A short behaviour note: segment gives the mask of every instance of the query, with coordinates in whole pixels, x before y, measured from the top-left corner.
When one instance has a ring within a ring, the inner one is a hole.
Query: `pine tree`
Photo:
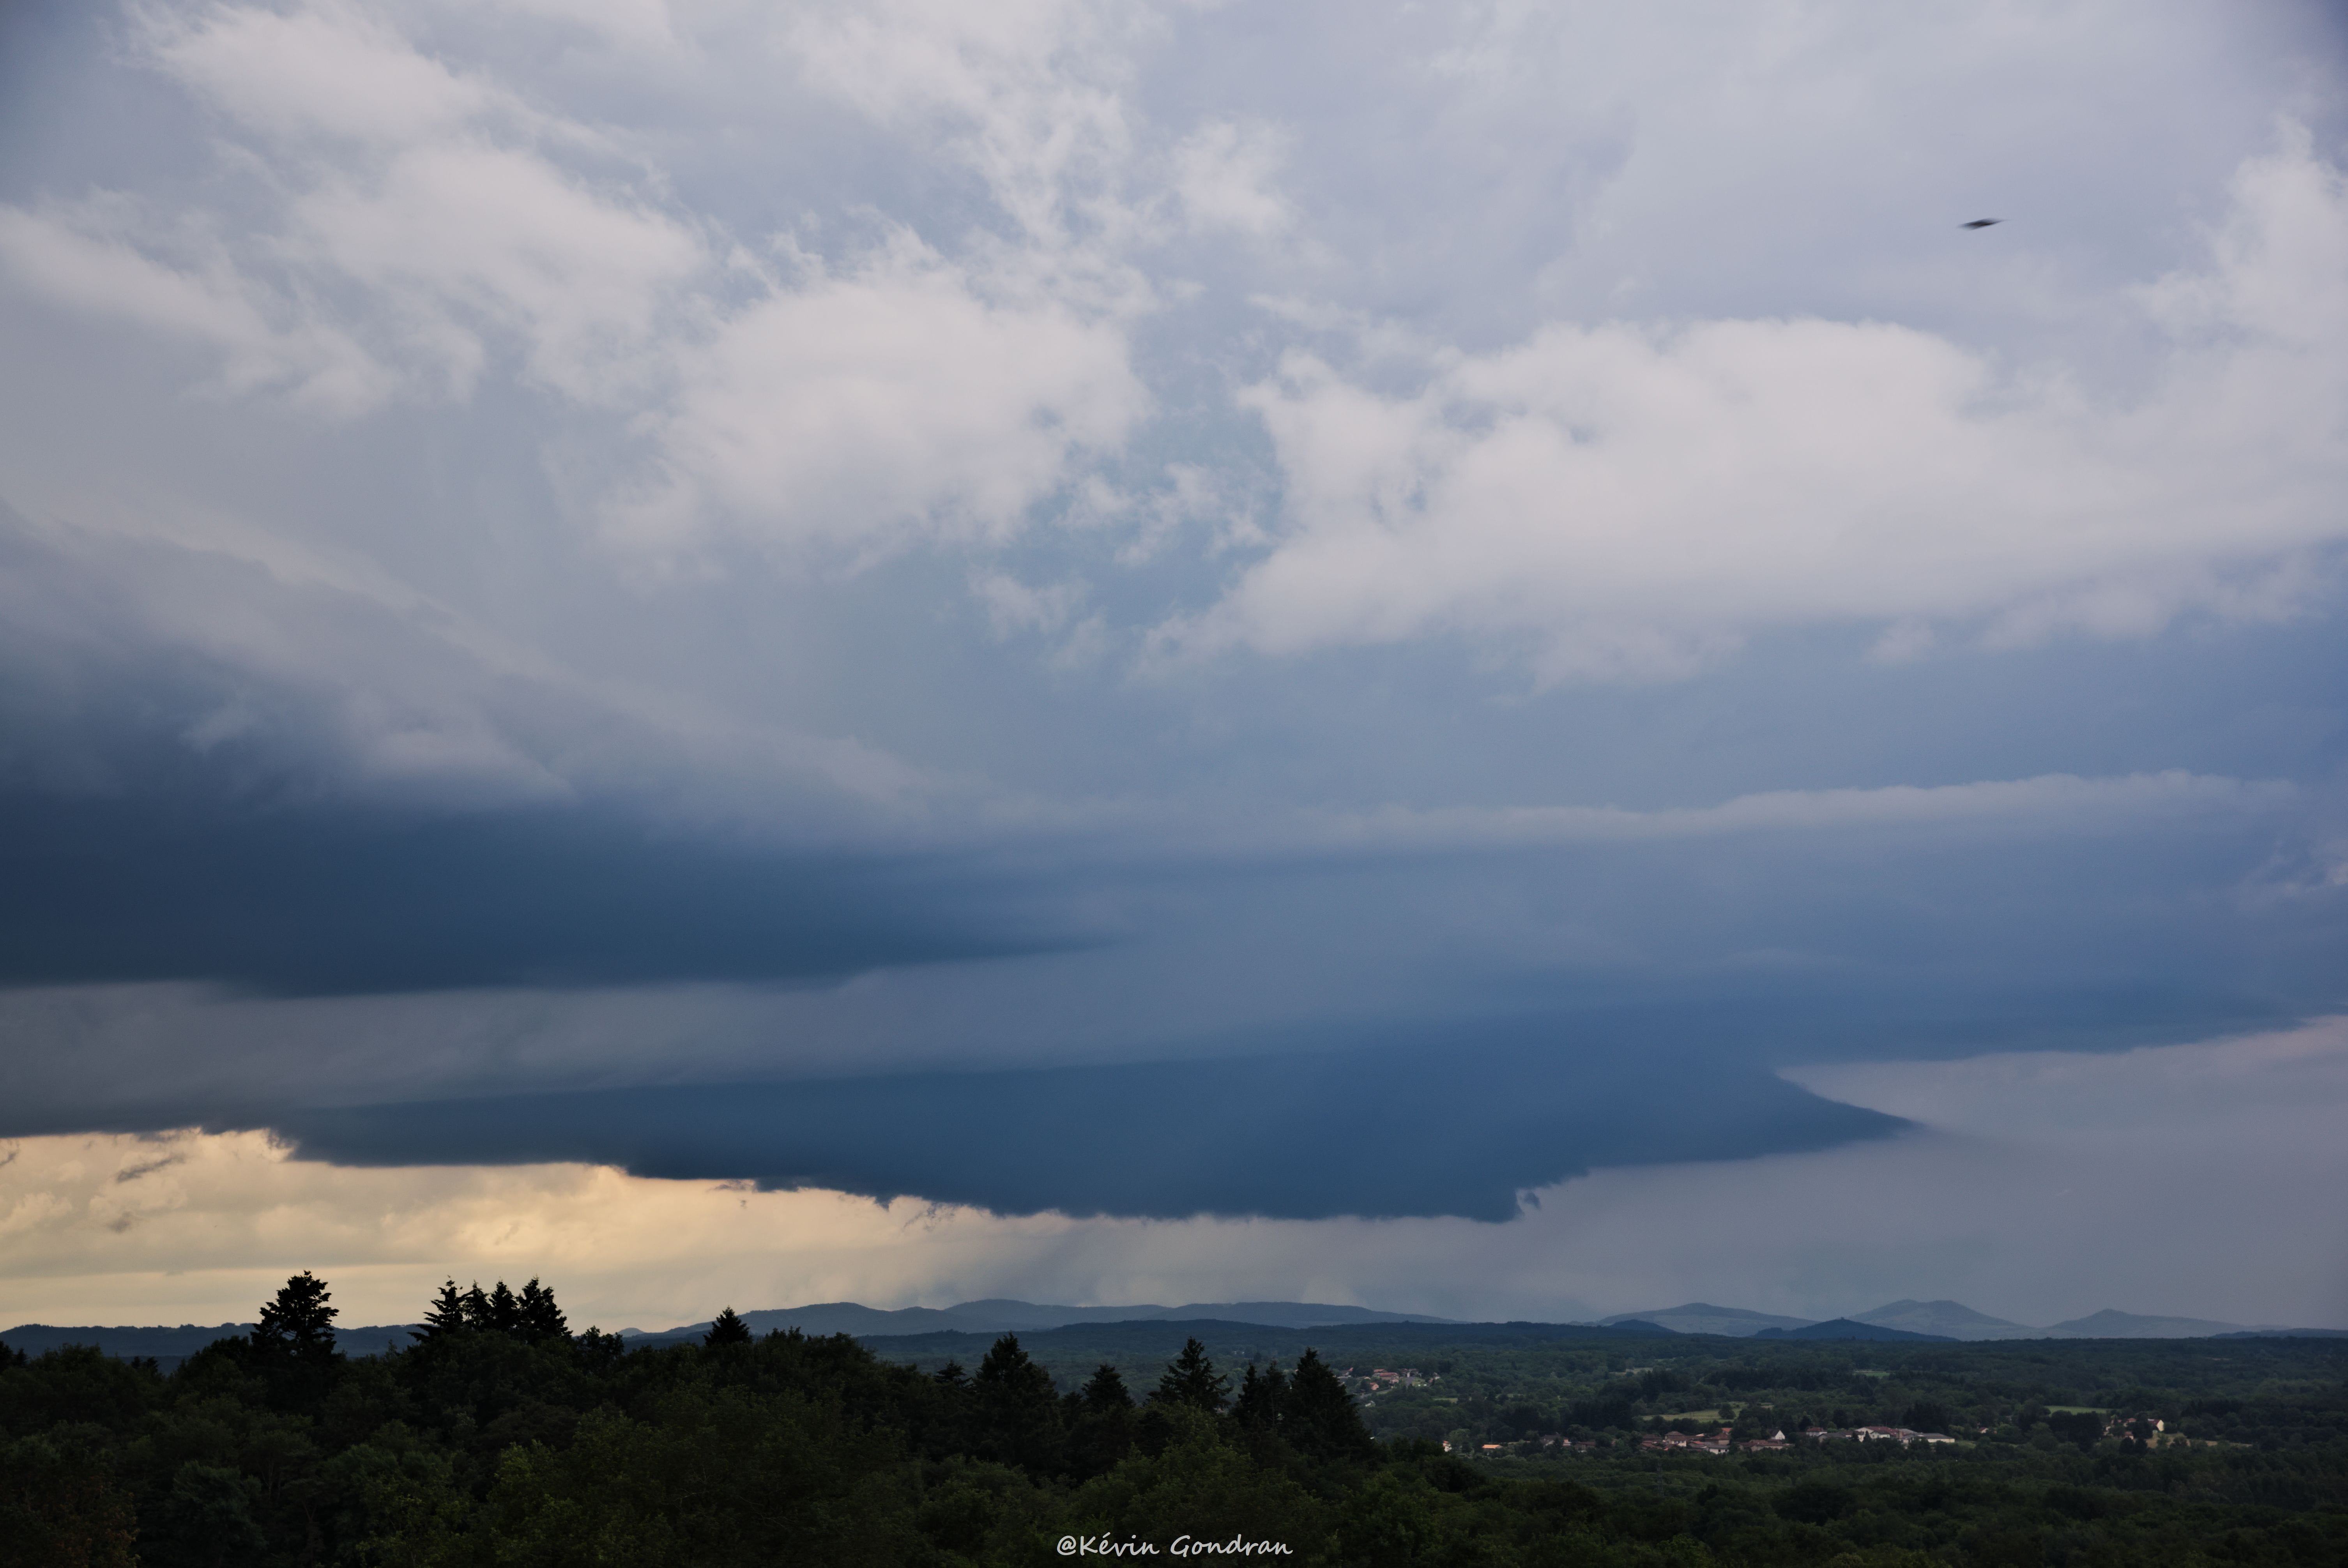
[[[1130,1409],[1134,1402],[1117,1368],[1109,1363],[1102,1363],[1084,1386],[1079,1396],[1082,1406],[1086,1411],[1096,1413],[1111,1409]]]
[[[962,1390],[969,1388],[969,1379],[964,1370],[958,1362],[951,1359],[933,1376],[935,1381],[948,1389]]]
[[[1066,1453],[1069,1472],[1079,1481],[1107,1473],[1129,1454],[1133,1447],[1136,1424],[1133,1399],[1116,1367],[1103,1362],[1078,1393],[1069,1396],[1066,1402]]]
[[[1261,1375],[1252,1364],[1246,1367],[1232,1414],[1242,1425],[1266,1431],[1278,1431],[1285,1414],[1289,1389],[1288,1378],[1275,1360]]]
[[[520,1299],[520,1332],[535,1343],[569,1337],[566,1317],[557,1304],[551,1289],[541,1286],[538,1278],[534,1276],[523,1286]]]
[[[419,1341],[440,1338],[460,1332],[466,1327],[465,1300],[455,1286],[452,1278],[446,1281],[425,1315],[421,1332],[412,1331],[412,1337]]]
[[[518,1299],[503,1280],[499,1280],[487,1300],[488,1326],[498,1331],[510,1334],[519,1331],[522,1326],[521,1308]]]
[[[714,1319],[711,1329],[704,1336],[704,1346],[710,1348],[736,1345],[747,1345],[752,1342],[753,1336],[749,1328],[728,1305]]]
[[[1290,1378],[1282,1424],[1282,1434],[1295,1449],[1315,1459],[1331,1460],[1375,1457],[1376,1447],[1350,1393],[1313,1348],[1307,1348]]]
[[[1014,1334],[1000,1336],[983,1360],[971,1386],[977,1401],[982,1456],[1035,1470],[1048,1470],[1055,1465],[1062,1434],[1059,1404],[1049,1375],[1022,1348]]]
[[[332,1323],[338,1310],[326,1303],[332,1299],[324,1283],[306,1270],[291,1277],[272,1302],[261,1307],[258,1323],[250,1338],[255,1348],[270,1354],[316,1360],[329,1358],[335,1353]]]
[[[463,1296],[464,1327],[471,1330],[485,1330],[492,1327],[492,1317],[489,1296],[483,1292],[476,1279]]]
[[[1228,1397],[1230,1379],[1217,1373],[1200,1340],[1190,1337],[1179,1356],[1167,1368],[1151,1397],[1154,1403],[1186,1404],[1211,1414],[1220,1413]]]
[[[1022,1348],[1014,1333],[999,1337],[983,1359],[973,1386],[982,1391],[1009,1391],[1022,1399],[1030,1399],[1039,1391],[1048,1397],[1051,1391],[1050,1378]]]

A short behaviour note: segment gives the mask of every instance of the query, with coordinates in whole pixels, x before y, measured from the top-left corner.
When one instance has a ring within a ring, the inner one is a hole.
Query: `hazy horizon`
[[[1624,1324],[1681,1335],[1746,1337],[1772,1325],[1791,1327],[1845,1322],[1899,1328],[1925,1337],[1972,1341],[2076,1336],[2101,1318],[2129,1337],[2191,1337],[2232,1332],[2272,1333],[2301,1329],[2331,1334],[2348,1333],[2338,1326],[2232,1323],[2109,1307],[2057,1324],[2021,1324],[1980,1314],[1964,1303],[1903,1298],[1815,1319],[1756,1312],[1728,1304],[1695,1301],[1587,1318],[1462,1319],[1405,1312],[1376,1306],[1297,1302],[1102,1303],[1036,1302],[1016,1297],[992,1297],[944,1304],[877,1307],[861,1302],[726,1303],[757,1329],[794,1315],[808,1314],[807,1333],[870,1336],[878,1326],[840,1317],[841,1311],[889,1317],[924,1312],[950,1321],[904,1327],[903,1333],[918,1336],[953,1329],[975,1333],[1025,1332],[1108,1322],[1223,1320],[1244,1324],[1329,1327],[1382,1322],[1433,1328],[1448,1324],[1507,1321],[1604,1327]],[[149,1333],[251,1327],[250,1317],[212,1324],[19,1324],[0,1327],[0,1340],[18,1327]],[[654,1338],[700,1332],[710,1326],[715,1312],[685,1323],[617,1324],[602,1332]],[[343,1312],[335,1331],[345,1336],[388,1327],[417,1327],[426,1320],[421,1312],[376,1324]],[[1948,1333],[1948,1323],[1921,1322],[1916,1312],[1952,1307],[1966,1318],[1974,1334]],[[1742,1329],[1700,1326],[1721,1313],[1756,1326]],[[1117,1319],[1105,1315],[1128,1310],[1148,1315],[1140,1319]],[[1350,1313],[1347,1317],[1309,1317],[1311,1311]],[[1084,1315],[1068,1320],[1052,1317],[1059,1311]],[[10,1348],[26,1349],[30,1342],[20,1339]],[[110,1345],[110,1354],[134,1353]]]

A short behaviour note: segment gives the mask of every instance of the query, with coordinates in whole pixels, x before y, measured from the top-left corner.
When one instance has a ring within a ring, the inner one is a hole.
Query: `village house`
[[[1376,1368],[1365,1374],[1353,1367],[1335,1370],[1335,1376],[1351,1389],[1365,1395],[1375,1395],[1390,1389],[1423,1387],[1437,1379],[1422,1374],[1417,1368],[1394,1369]]]
[[[1906,1447],[1920,1442],[1927,1444],[1954,1444],[1958,1440],[1939,1432],[1922,1433],[1901,1427],[1874,1425],[1848,1430],[1808,1427],[1800,1435],[1806,1440],[1818,1443],[1829,1440],[1896,1441]]]
[[[1690,1434],[1666,1432],[1643,1440],[1640,1446],[1643,1451],[1673,1450],[1723,1455],[1732,1452],[1734,1448],[1732,1429],[1724,1425],[1712,1434]]]

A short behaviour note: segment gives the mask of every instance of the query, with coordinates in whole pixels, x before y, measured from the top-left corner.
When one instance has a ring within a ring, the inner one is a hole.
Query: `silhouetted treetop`
[[[1372,1458],[1376,1452],[1375,1445],[1351,1395],[1313,1348],[1308,1348],[1299,1359],[1288,1383],[1281,1423],[1281,1435],[1302,1453],[1322,1460]]]
[[[519,1302],[519,1327],[523,1336],[535,1342],[568,1337],[567,1317],[557,1304],[553,1292],[534,1276],[523,1286]]]
[[[1201,1342],[1194,1337],[1188,1338],[1181,1352],[1167,1368],[1151,1397],[1156,1402],[1190,1406],[1211,1414],[1220,1412],[1227,1399],[1230,1383],[1228,1377],[1218,1374]]]
[[[487,1299],[487,1322],[483,1326],[499,1332],[513,1333],[520,1328],[522,1320],[520,1301],[504,1281],[499,1280]]]
[[[1046,1469],[1056,1464],[1062,1436],[1061,1410],[1051,1378],[1020,1346],[1015,1335],[1004,1334],[994,1342],[971,1382],[979,1420],[979,1453],[995,1461]]]
[[[1131,1409],[1134,1401],[1119,1372],[1114,1365],[1102,1362],[1084,1386],[1079,1396],[1082,1406],[1088,1411]]]
[[[1252,1363],[1245,1368],[1231,1415],[1243,1425],[1265,1430],[1278,1431],[1285,1412],[1289,1389],[1288,1379],[1275,1359],[1261,1374]]]
[[[498,1332],[536,1343],[569,1338],[567,1320],[551,1290],[533,1276],[518,1295],[501,1279],[486,1294],[477,1282],[461,1293],[451,1279],[446,1281],[423,1317],[423,1329],[412,1336],[419,1341],[444,1340],[458,1333]]]
[[[306,1270],[290,1278],[271,1301],[261,1308],[257,1324],[250,1337],[255,1348],[265,1352],[312,1358],[330,1358],[335,1352],[335,1338],[332,1326],[338,1310],[328,1304],[331,1296],[324,1283]]]
[[[424,1316],[422,1330],[411,1334],[418,1341],[438,1339],[461,1332],[467,1327],[466,1299],[448,1278]]]

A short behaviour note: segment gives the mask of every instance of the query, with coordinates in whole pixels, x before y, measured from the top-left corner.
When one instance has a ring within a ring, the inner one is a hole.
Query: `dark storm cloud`
[[[96,1128],[273,1127],[321,1159],[380,1163],[606,1161],[642,1173],[911,1194],[1018,1213],[1506,1215],[1518,1194],[1597,1166],[1744,1158],[1876,1136],[1892,1123],[1789,1086],[1773,1070],[1821,1061],[2135,1046],[2266,1026],[2339,1006],[2340,910],[2271,848],[2305,804],[2290,792],[2195,784],[2086,790],[2087,814],[1763,830],[1560,845],[1110,858],[1080,844],[974,861],[795,856],[605,810],[303,813],[46,799],[9,812],[10,960],[52,989],[7,1011],[1,1136]],[[224,998],[91,981],[193,977],[278,993]],[[1778,812],[1865,810],[1870,803],[1794,796]],[[1987,792],[1991,801],[2077,794],[2059,784]]]
[[[1905,1122],[1818,1098],[1750,1065],[1702,1050],[1578,1050],[1574,1025],[1547,1024],[1457,1025],[1400,1046],[1363,1050],[987,1073],[921,1074],[845,1081],[672,1087],[307,1112],[280,1121],[307,1156],[346,1163],[611,1163],[648,1177],[754,1179],[766,1187],[819,1186],[886,1199],[906,1194],[1004,1212],[1175,1217],[1201,1213],[1283,1217],[1460,1215],[1498,1222],[1518,1213],[1518,1194],[1604,1166],[1735,1159],[1886,1136]]]
[[[490,986],[625,985],[719,978],[754,982],[847,973],[878,967],[1040,950],[1056,940],[1028,915],[1003,907],[948,864],[839,855],[814,856],[663,832],[613,813],[556,807],[452,815],[383,810],[260,810],[185,799],[61,798],[20,793],[0,796],[0,984],[26,986],[193,979],[290,995],[427,990]]]

